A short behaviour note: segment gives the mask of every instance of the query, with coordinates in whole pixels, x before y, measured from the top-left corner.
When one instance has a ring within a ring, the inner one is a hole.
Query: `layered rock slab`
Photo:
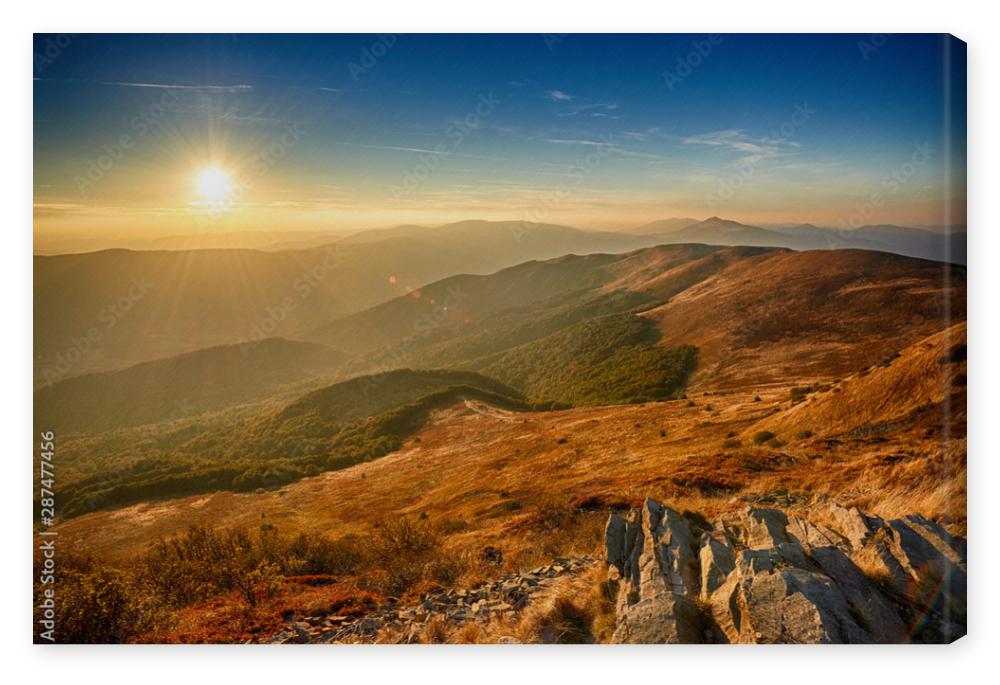
[[[606,527],[605,552],[610,581],[617,589],[615,642],[646,643],[843,643],[950,642],[965,633],[966,576],[965,543],[937,524],[915,515],[887,521],[834,505],[819,513],[820,523],[773,509],[752,507],[715,521],[709,530],[701,530],[680,512],[648,499],[640,509],[623,514],[611,513]]]

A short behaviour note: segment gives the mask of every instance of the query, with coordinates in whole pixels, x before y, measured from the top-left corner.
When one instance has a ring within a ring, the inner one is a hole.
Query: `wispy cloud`
[[[601,141],[585,139],[571,139],[549,138],[544,141],[551,144],[568,145],[579,145],[605,147],[611,147],[610,143],[606,141]]]
[[[138,82],[102,81],[101,85],[135,88],[181,90],[227,92],[231,92],[248,91],[253,89],[252,85],[244,84],[222,85],[207,85],[173,84]]]
[[[461,157],[466,158],[499,161],[507,161],[506,158],[481,155],[457,152],[445,149],[436,149],[401,146],[367,144],[347,142],[345,141],[332,141],[335,145],[368,149],[402,152],[420,154],[428,154],[446,157]]]
[[[661,156],[645,152],[638,152],[626,149],[608,140],[600,140],[573,138],[546,138],[543,142],[559,145],[573,145],[599,147],[610,154],[614,154],[625,157],[650,160],[662,160],[666,158]]]
[[[781,138],[769,137],[753,138],[740,129],[729,129],[690,136],[682,139],[683,145],[700,145],[714,147],[738,153],[743,156],[734,161],[741,164],[755,164],[765,159],[776,156],[790,149],[800,147],[797,142]]]
[[[550,90],[545,92],[548,99],[561,105],[563,110],[556,114],[560,117],[574,117],[584,114],[588,114],[592,117],[607,118],[616,118],[610,114],[619,108],[619,104],[615,102],[596,101],[589,98],[570,94],[559,90]]]
[[[422,148],[399,146],[380,145],[355,143],[340,141],[334,141],[335,145],[350,147],[391,151],[395,151],[424,154],[445,155],[447,151]]]
[[[618,103],[610,102],[591,102],[587,103],[574,103],[571,107],[577,111],[584,111],[596,109],[601,109],[611,111],[617,110],[619,106]]]

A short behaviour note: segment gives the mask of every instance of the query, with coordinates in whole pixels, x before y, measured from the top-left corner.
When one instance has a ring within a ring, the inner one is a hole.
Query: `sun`
[[[221,203],[229,197],[233,189],[233,185],[229,174],[224,170],[218,167],[209,167],[200,171],[195,180],[197,192],[208,202],[215,204]]]

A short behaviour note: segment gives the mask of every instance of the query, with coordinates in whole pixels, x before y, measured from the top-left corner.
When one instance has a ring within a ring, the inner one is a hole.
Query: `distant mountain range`
[[[118,250],[34,257],[35,345],[36,386],[93,370],[106,370],[207,347],[290,334],[315,328],[339,316],[364,309],[456,273],[485,274],[526,261],[551,258],[568,253],[622,252],[652,244],[650,239],[625,234],[589,232],[566,227],[535,223],[469,221],[438,228],[365,233],[309,249],[267,251],[240,249],[130,251]]]
[[[213,346],[274,337],[300,337],[351,314],[421,289],[425,285],[456,274],[489,274],[514,265],[566,255],[619,254],[659,244],[693,243],[726,246],[783,247],[796,250],[857,248],[958,263],[965,263],[965,232],[942,233],[896,226],[866,226],[850,232],[804,225],[769,229],[715,217],[700,221],[679,218],[653,222],[628,233],[589,231],[564,226],[517,221],[505,222],[465,221],[438,227],[404,226],[359,232],[309,249],[206,249],[141,251],[117,250],[35,257],[35,386],[92,371],[108,370]],[[548,294],[563,288],[565,284],[552,282]],[[352,326],[351,318],[337,325]],[[299,239],[326,239],[320,235]]]
[[[586,402],[652,396],[678,386],[694,361],[686,347],[697,348],[698,377],[722,386],[748,381],[740,374],[753,373],[752,383],[765,383],[795,375],[836,376],[869,364],[940,328],[948,306],[955,321],[965,318],[965,268],[872,251],[798,252],[782,248],[682,245],[647,248],[619,255],[597,254],[528,262],[487,275],[452,276],[360,312],[342,316],[301,334],[300,341],[268,339],[253,344],[212,347],[108,372],[83,374],[37,390],[35,416],[66,431],[96,431],[178,418],[308,390],[304,382],[321,383],[395,369],[458,369],[484,373],[521,391],[533,401]],[[639,380],[663,373],[655,387],[646,387]]]
[[[961,264],[967,263],[965,227],[938,232],[925,229],[890,225],[869,225],[854,229],[840,229],[804,224],[773,226],[768,228],[748,225],[717,217],[711,217],[703,221],[679,218],[662,220],[644,225],[632,232],[642,235],[660,238],[664,243],[697,242],[711,244],[786,247],[795,250],[855,248],[883,251],[909,256]]]

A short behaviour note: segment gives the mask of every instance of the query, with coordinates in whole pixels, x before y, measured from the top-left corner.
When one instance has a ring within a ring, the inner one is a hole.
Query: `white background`
[[[226,2],[205,0],[70,2],[5,2],[2,50],[2,194],[0,239],[3,315],[0,333],[3,392],[4,539],[0,564],[3,596],[0,645],[6,683],[177,683],[180,678],[199,683],[364,683],[374,680],[496,683],[621,681],[647,677],[653,682],[799,682],[816,683],[977,682],[998,668],[998,545],[997,438],[1000,428],[995,408],[987,405],[988,392],[1000,389],[996,306],[998,258],[994,205],[998,200],[996,169],[1000,51],[995,3],[948,0],[893,2],[842,0],[832,3],[754,0],[738,2],[663,0],[643,3],[631,0],[543,2],[539,0],[368,2]],[[217,32],[466,32],[950,32],[969,43],[969,335],[970,613],[969,636],[952,646],[702,647],[290,647],[80,647],[31,645],[31,405],[32,305],[31,298],[32,32]]]

